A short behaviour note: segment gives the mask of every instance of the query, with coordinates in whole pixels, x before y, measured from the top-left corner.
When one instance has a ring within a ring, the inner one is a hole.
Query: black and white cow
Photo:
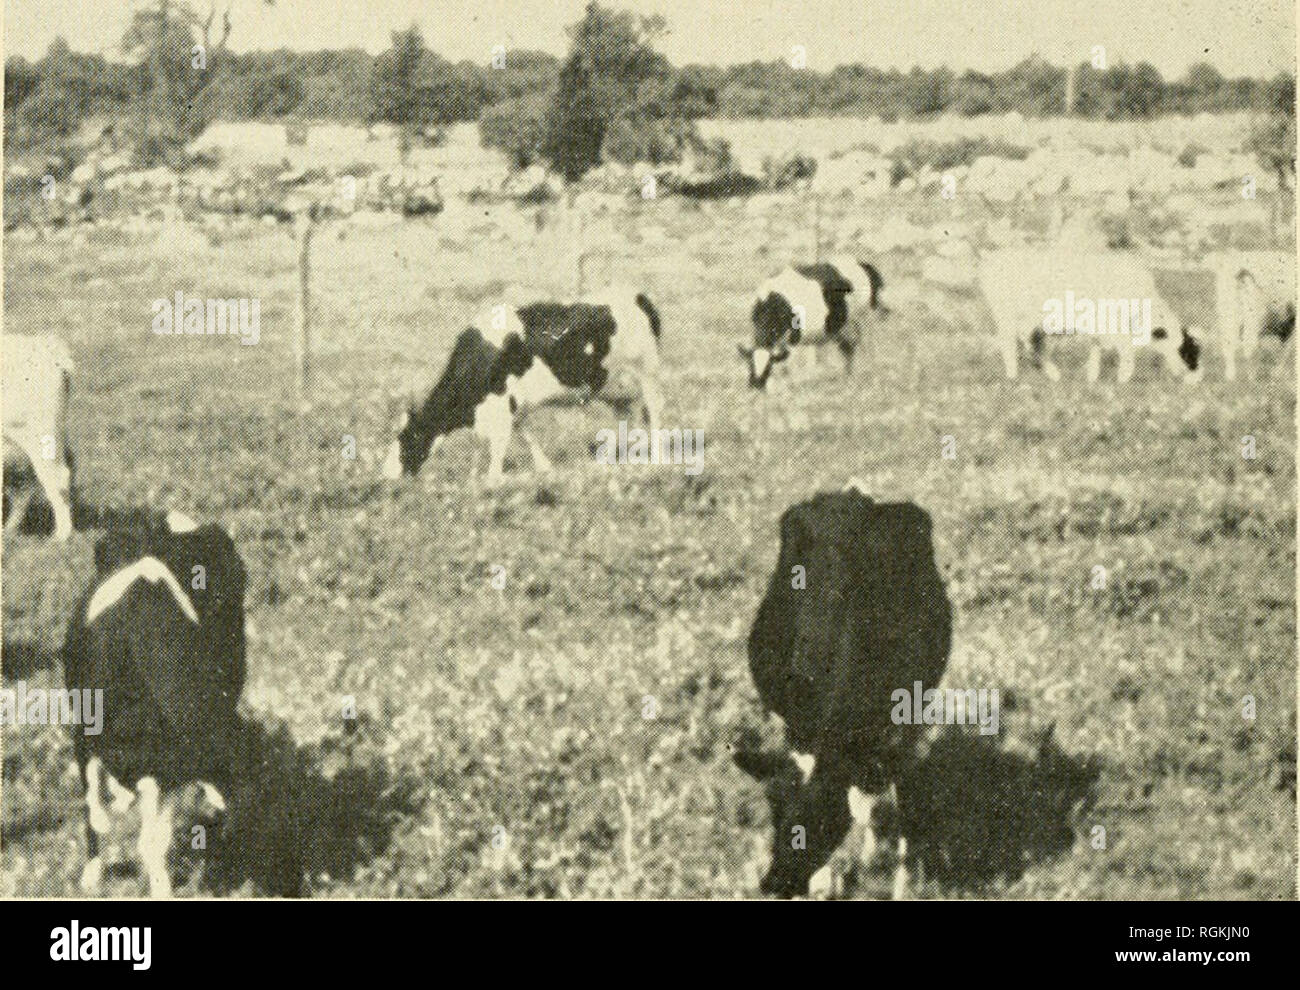
[[[457,338],[443,373],[420,407],[410,407],[382,467],[386,476],[414,475],[445,436],[460,427],[471,427],[489,443],[488,484],[501,480],[505,455],[517,415],[526,409],[566,396],[596,397],[610,380],[628,373],[637,381],[649,431],[656,437],[663,403],[659,383],[660,315],[645,294],[623,289],[612,289],[581,303],[540,302],[516,308],[501,304],[481,316]],[[550,470],[550,464],[536,442],[524,433],[538,471]]]
[[[74,364],[66,344],[55,336],[36,337],[5,333],[3,337],[4,400],[3,405],[4,465],[21,467],[19,456],[28,463],[53,512],[55,539],[66,540],[72,533],[71,496],[73,461],[67,440],[66,417],[69,390]],[[28,489],[15,496],[5,527],[6,532],[16,531],[21,525],[33,493]]]
[[[1225,378],[1235,380],[1238,358],[1251,359],[1259,348],[1261,337],[1271,334],[1286,342],[1294,331],[1296,290],[1296,259],[1294,253],[1270,251],[1233,251],[1214,254],[1204,260],[1215,276],[1216,326],[1225,359]]]
[[[752,387],[763,389],[775,364],[788,358],[793,348],[800,343],[815,347],[834,341],[844,358],[846,371],[851,370],[853,357],[860,337],[859,329],[849,321],[849,295],[857,291],[864,297],[868,308],[882,313],[888,311],[879,297],[884,284],[879,271],[871,264],[847,257],[838,256],[826,262],[788,267],[762,284],[755,294],[751,315],[754,331],[753,346],[738,345],[738,349],[749,365],[749,382]]]
[[[736,763],[752,775],[767,779],[775,832],[772,866],[761,884],[764,892],[785,896],[803,895],[856,822],[863,834],[862,859],[870,859],[875,847],[874,796],[892,788],[914,755],[922,727],[892,721],[893,692],[921,683],[935,688],[946,667],[951,641],[952,612],[933,554],[930,517],[911,503],[876,503],[853,486],[840,493],[822,493],[787,510],[782,516],[779,558],[748,640],[749,665],[764,707],[782,717],[793,761],[738,754]],[[906,886],[906,841],[900,837],[896,897]],[[791,761],[799,767],[791,779],[772,779]],[[799,826],[805,830],[806,848],[797,848],[791,837]]]
[[[235,710],[246,676],[244,620],[245,568],[231,537],[216,524],[200,526],[177,512],[162,520],[152,519],[106,532],[95,544],[96,578],[79,602],[68,628],[63,653],[66,686],[71,690],[103,689],[103,722],[97,735],[73,726],[74,749],[86,784],[88,861],[82,875],[83,890],[97,888],[105,868],[99,842],[112,831],[111,813],[123,813],[139,800],[140,829],[137,846],[153,897],[167,897],[172,890],[167,861],[177,809],[187,794],[215,815],[225,810],[224,795],[235,782],[241,724]]]

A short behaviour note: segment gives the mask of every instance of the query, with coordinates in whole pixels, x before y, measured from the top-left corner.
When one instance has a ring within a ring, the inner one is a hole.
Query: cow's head
[[[404,475],[410,476],[415,475],[429,455],[434,438],[421,428],[419,421],[419,412],[413,403],[403,415],[396,437],[390,445],[383,467],[383,475],[393,481]]]
[[[738,352],[748,365],[749,371],[749,384],[752,388],[763,389],[775,364],[788,359],[790,352],[786,346],[780,344],[775,348],[753,347],[737,344]]]
[[[458,337],[442,375],[420,408],[410,405],[399,426],[396,438],[390,445],[383,467],[383,474],[390,479],[414,475],[446,435],[459,428],[473,425],[478,407],[489,394],[504,395],[508,379],[522,375],[531,365],[532,355],[521,338],[515,333],[509,334],[500,346],[488,342],[477,329],[470,327]]]
[[[1199,374],[1203,346],[1197,329],[1179,325],[1179,331],[1177,335],[1172,334],[1166,326],[1154,326],[1151,332],[1151,346],[1160,353],[1167,366],[1175,370],[1180,362],[1185,367],[1187,376],[1191,376]]]

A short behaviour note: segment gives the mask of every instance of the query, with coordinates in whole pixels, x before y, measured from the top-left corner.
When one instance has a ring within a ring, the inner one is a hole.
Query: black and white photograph
[[[3,649],[0,655],[0,897],[5,900],[664,901],[1296,901],[1296,5],[1288,0],[966,0],[466,0],[3,0]],[[110,958],[84,913],[31,951],[56,961]],[[1250,940],[1226,927],[1213,957],[1221,975]]]

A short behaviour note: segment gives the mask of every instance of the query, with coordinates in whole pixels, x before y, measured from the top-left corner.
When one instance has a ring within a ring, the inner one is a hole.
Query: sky
[[[947,65],[958,71],[1006,69],[1035,51],[1056,64],[1089,59],[1095,45],[1105,47],[1107,63],[1149,61],[1167,78],[1179,77],[1193,61],[1206,60],[1226,75],[1270,76],[1282,70],[1295,72],[1295,0],[806,0],[605,0],[609,6],[666,17],[669,30],[658,46],[672,61],[723,64],[791,57],[793,45],[803,46],[808,67],[819,71],[853,61],[882,68]],[[430,47],[451,60],[489,61],[493,47],[534,48],[561,54],[568,48],[565,27],[579,18],[586,0],[245,0],[229,0],[234,28],[229,44],[233,50],[362,47],[373,53],[389,48],[391,31],[417,23]],[[4,55],[40,56],[56,36],[63,35],[76,50],[102,52],[112,59],[136,0],[4,0]],[[196,0],[195,7],[205,11],[209,0]]]

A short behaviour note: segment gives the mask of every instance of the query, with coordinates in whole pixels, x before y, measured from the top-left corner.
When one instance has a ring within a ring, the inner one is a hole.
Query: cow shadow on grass
[[[350,881],[355,870],[387,849],[397,823],[420,811],[421,782],[413,776],[392,773],[376,746],[365,741],[365,726],[343,738],[328,737],[315,747],[298,746],[283,726],[269,728],[257,722],[245,721],[241,750],[242,773],[228,800],[217,841],[211,845],[202,885],[215,893],[247,893],[255,896],[298,897],[311,894],[313,882]]]
[[[976,892],[996,882],[1015,882],[1032,864],[1067,853],[1074,846],[1077,813],[1091,804],[1100,772],[1096,758],[1066,754],[1047,731],[1032,758],[1003,748],[996,739],[949,727],[898,785],[903,834],[908,837],[911,854],[924,871],[923,875],[951,891]]]

